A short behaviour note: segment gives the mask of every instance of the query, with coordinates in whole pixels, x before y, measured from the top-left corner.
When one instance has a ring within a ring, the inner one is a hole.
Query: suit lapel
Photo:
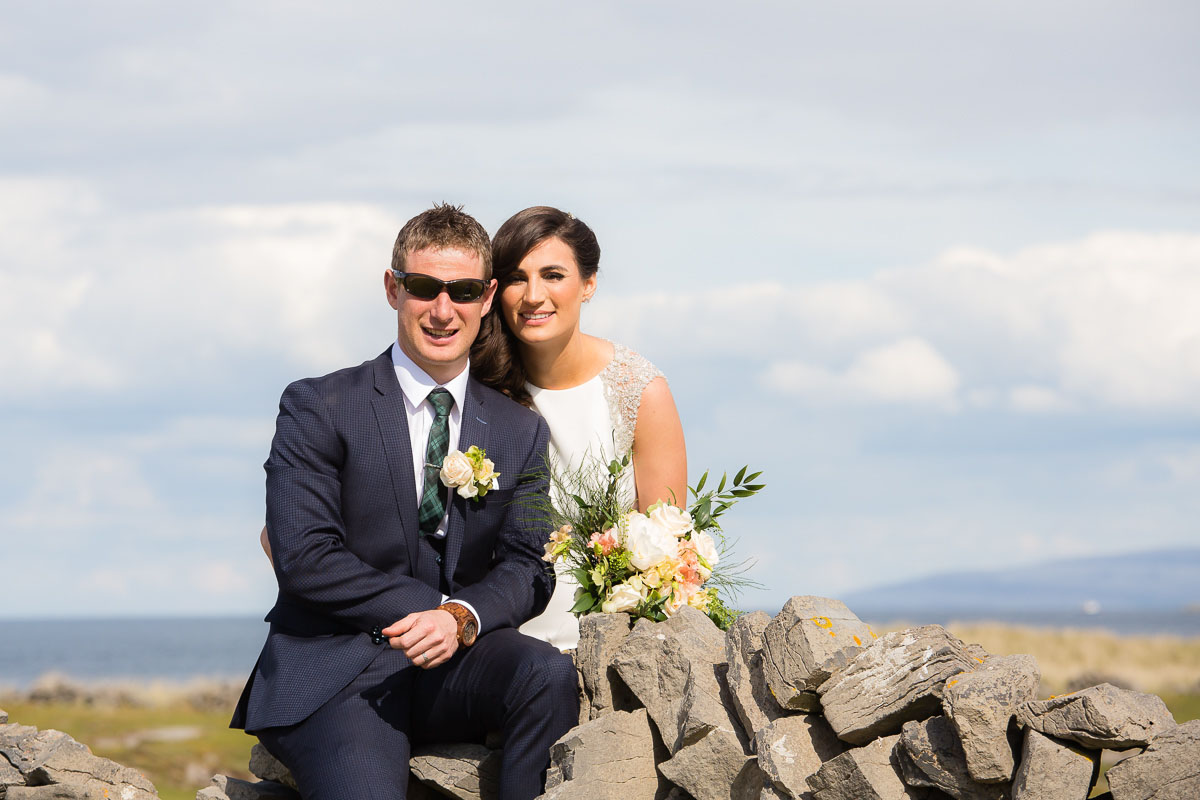
[[[477,382],[472,377],[468,381],[462,414],[457,449],[464,452],[473,445],[487,450],[490,428]],[[448,583],[453,587],[453,579],[465,537],[469,535],[471,515],[468,506],[471,502],[452,492],[448,520],[445,573]]]
[[[413,460],[404,397],[397,380],[389,347],[374,363],[376,397],[371,401],[387,461],[396,500],[401,529],[409,554],[409,562],[415,571],[418,561],[418,528],[417,513],[418,503],[413,471]]]

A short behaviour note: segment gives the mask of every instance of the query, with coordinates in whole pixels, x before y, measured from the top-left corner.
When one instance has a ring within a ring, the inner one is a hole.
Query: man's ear
[[[400,288],[396,281],[394,274],[390,270],[385,270],[384,276],[385,292],[390,306],[398,311],[400,302]]]
[[[488,288],[486,289],[482,299],[481,317],[489,313],[491,309],[498,284],[497,280],[493,278],[490,281]]]

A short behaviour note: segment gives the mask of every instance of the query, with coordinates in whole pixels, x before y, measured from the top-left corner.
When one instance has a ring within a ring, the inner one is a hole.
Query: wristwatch
[[[474,616],[466,607],[459,603],[448,602],[436,607],[440,610],[449,612],[456,620],[458,629],[457,636],[459,643],[466,647],[470,646],[475,642],[478,632],[478,626]]]

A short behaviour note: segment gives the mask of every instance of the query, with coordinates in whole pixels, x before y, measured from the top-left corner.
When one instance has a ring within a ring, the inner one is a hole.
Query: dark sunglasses
[[[444,281],[434,277],[418,273],[411,273],[393,270],[393,274],[405,291],[418,299],[434,301],[444,289],[452,301],[459,303],[472,302],[480,299],[486,290],[489,282],[479,279],[459,279]]]

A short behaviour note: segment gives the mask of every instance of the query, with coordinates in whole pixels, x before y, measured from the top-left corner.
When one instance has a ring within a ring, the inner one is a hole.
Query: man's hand
[[[453,656],[459,645],[457,638],[458,625],[453,615],[443,610],[434,609],[410,614],[381,631],[388,639],[392,648],[401,650],[416,666],[426,669],[437,667]]]

